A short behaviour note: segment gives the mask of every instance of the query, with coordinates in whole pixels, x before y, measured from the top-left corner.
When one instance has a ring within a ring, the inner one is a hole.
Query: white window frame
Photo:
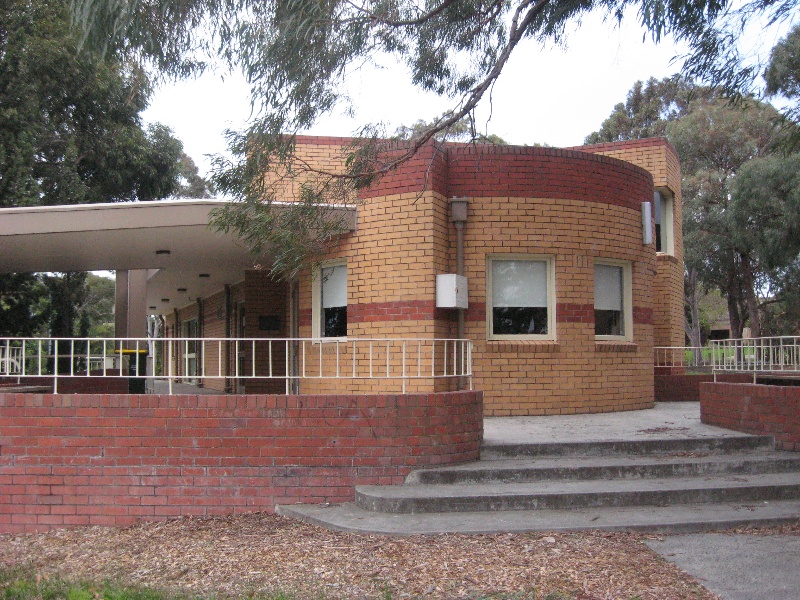
[[[622,341],[633,341],[633,335],[632,286],[632,266],[630,262],[618,260],[601,258],[594,261],[593,268],[593,310],[596,310],[594,299],[594,290],[596,275],[595,265],[603,265],[617,267],[622,267],[622,299],[623,305],[622,310],[624,333],[623,335],[595,335],[595,340]]]
[[[659,242],[661,249],[656,251],[663,254],[675,255],[674,234],[674,196],[670,190],[666,188],[657,188],[654,193],[654,225],[660,220]]]
[[[322,302],[322,270],[335,267],[344,266],[348,275],[347,280],[348,281],[347,288],[349,288],[349,274],[347,271],[347,263],[346,259],[338,259],[324,262],[318,267],[314,269],[312,277],[312,337],[321,341],[337,341],[347,339],[346,336],[328,337],[324,337],[324,324]],[[347,305],[349,305],[349,294],[346,288],[346,297]]]
[[[486,325],[487,339],[492,340],[517,341],[534,340],[547,340],[552,341],[556,339],[556,298],[555,275],[555,258],[550,255],[526,254],[494,254],[487,256],[486,263]],[[547,307],[547,334],[495,334],[493,330],[493,303],[492,264],[497,261],[521,261],[542,262],[546,263]]]

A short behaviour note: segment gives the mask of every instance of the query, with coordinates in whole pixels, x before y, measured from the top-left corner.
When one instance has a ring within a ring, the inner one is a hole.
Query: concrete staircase
[[[389,534],[437,533],[450,532],[483,533],[514,531],[555,531],[592,529],[664,532],[690,532],[750,525],[771,525],[800,519],[800,453],[776,452],[770,436],[727,435],[715,437],[530,444],[484,444],[480,461],[454,467],[426,469],[411,473],[403,486],[357,486],[354,502],[341,505],[298,505],[277,507],[279,513],[340,530]]]

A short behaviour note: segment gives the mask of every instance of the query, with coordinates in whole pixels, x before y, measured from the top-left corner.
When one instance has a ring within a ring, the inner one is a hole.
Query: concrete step
[[[742,434],[738,435],[671,438],[626,439],[622,440],[536,443],[500,443],[484,444],[481,449],[481,460],[498,460],[513,457],[556,456],[600,456],[655,455],[681,453],[711,453],[720,454],[732,452],[767,450],[774,449],[774,439],[770,436],[758,436]]]
[[[549,532],[594,530],[619,531],[637,531],[657,533],[687,533],[755,526],[764,527],[796,522],[800,516],[800,500],[707,504],[687,504],[671,506],[619,507],[597,507],[566,510],[537,510],[443,513],[397,514],[372,512],[359,508],[353,503],[338,505],[285,505],[277,507],[277,513],[336,530],[368,534],[400,535],[453,533],[482,534],[513,532]]]
[[[454,512],[584,508],[602,506],[607,507],[738,502],[800,499],[800,472],[788,473],[694,477],[677,477],[657,479],[638,479],[574,481],[561,481],[551,480],[538,482],[494,484],[404,485],[398,486],[357,486],[355,492],[355,504],[366,510],[390,513]]]
[[[800,453],[776,452],[761,451],[726,455],[697,453],[679,453],[667,455],[596,457],[592,456],[542,457],[488,460],[455,466],[425,469],[412,472],[406,479],[406,485],[425,485],[533,482],[554,479],[564,481],[610,479],[630,479],[684,477],[729,474],[748,474],[790,472],[800,472]]]

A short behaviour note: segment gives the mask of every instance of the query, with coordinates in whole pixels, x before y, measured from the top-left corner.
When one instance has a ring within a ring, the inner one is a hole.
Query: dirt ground
[[[552,592],[561,592],[576,600],[632,599],[653,600],[689,599],[708,600],[716,598],[693,579],[641,543],[646,535],[618,533],[455,535],[392,537],[339,533],[271,514],[253,513],[244,515],[201,519],[185,518],[139,525],[124,529],[97,527],[62,530],[39,534],[0,535],[0,565],[31,565],[44,577],[55,573],[72,580],[114,580],[118,582],[225,597],[282,591],[304,598],[475,598],[489,595],[540,599]],[[800,533],[799,524],[763,530],[738,530],[750,533]]]

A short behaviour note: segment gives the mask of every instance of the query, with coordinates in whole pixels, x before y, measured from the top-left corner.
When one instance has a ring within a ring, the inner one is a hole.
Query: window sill
[[[340,343],[344,343],[348,341],[348,337],[321,337],[319,338],[312,338],[311,342],[312,345],[323,344]]]
[[[675,264],[679,264],[678,258],[672,253],[660,252],[656,252],[657,261],[666,262],[670,262]]]
[[[488,340],[486,346],[487,352],[492,353],[526,354],[539,353],[555,353],[560,351],[560,346],[558,342],[554,340]]]
[[[596,352],[637,352],[639,347],[636,343],[624,340],[597,340],[595,343],[595,348]]]

